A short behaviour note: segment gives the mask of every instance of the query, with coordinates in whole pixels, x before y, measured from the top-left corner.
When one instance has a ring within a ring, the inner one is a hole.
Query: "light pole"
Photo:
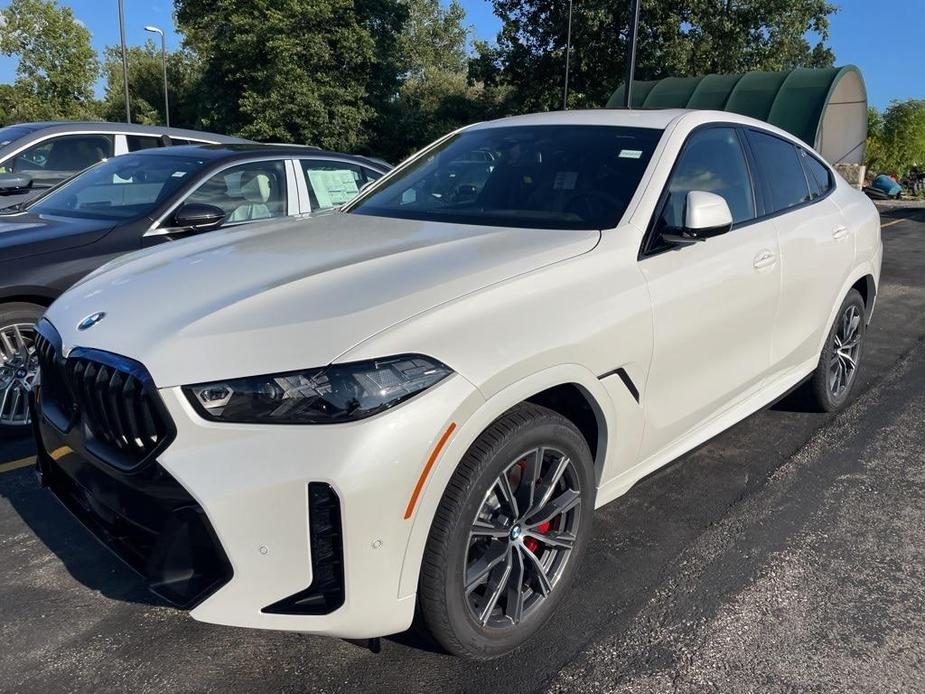
[[[127,54],[125,38],[124,13],[123,0],[118,0],[118,10],[121,48],[121,52],[123,71],[123,80],[125,104],[126,116],[126,122],[131,123],[129,89],[128,80],[128,71]]]
[[[169,114],[168,82],[167,73],[167,65],[166,42],[164,30],[152,25],[145,26],[145,31],[159,34],[161,38],[162,48],[163,81],[164,93],[165,119],[166,127],[170,127]]]
[[[566,61],[565,68],[565,76],[563,94],[563,110],[567,110],[568,85],[571,47],[572,12],[573,6],[573,0],[569,0],[569,4],[567,30]]]
[[[626,61],[626,74],[624,94],[624,109],[631,109],[631,100],[632,86],[634,78],[637,42],[641,0],[632,0],[630,22],[628,30]]]

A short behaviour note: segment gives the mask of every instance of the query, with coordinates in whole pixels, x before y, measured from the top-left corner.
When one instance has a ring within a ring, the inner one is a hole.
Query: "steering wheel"
[[[584,221],[600,217],[600,213],[609,209],[618,209],[623,205],[620,201],[614,197],[604,192],[593,190],[578,193],[570,199],[564,210],[567,213],[571,213],[576,215]]]

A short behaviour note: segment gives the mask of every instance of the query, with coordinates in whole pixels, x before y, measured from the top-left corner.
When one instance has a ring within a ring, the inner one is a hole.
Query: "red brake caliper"
[[[524,541],[524,545],[532,552],[536,554],[540,543],[538,540],[532,537],[527,537]],[[548,521],[537,526],[536,532],[540,534],[546,534],[549,530],[552,524]]]

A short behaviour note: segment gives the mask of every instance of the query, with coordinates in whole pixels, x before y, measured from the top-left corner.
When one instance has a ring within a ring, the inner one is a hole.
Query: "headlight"
[[[394,406],[434,385],[452,373],[451,369],[436,360],[419,355],[403,355],[374,360],[332,365],[320,368],[262,376],[258,376],[187,386],[183,389],[188,399],[203,417],[216,421],[244,423],[318,424],[352,421],[371,416]]]

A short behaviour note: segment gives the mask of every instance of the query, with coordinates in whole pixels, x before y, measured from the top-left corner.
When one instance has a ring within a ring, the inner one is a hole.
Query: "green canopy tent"
[[[679,108],[723,110],[749,116],[768,122],[789,132],[811,145],[833,164],[859,164],[863,161],[867,130],[867,100],[865,84],[857,67],[851,65],[839,68],[819,69],[800,68],[782,72],[753,72],[742,74],[718,74],[685,78],[671,77],[655,81],[633,81],[632,107],[639,109]],[[607,104],[608,108],[622,108],[625,87],[621,85],[613,94]]]

